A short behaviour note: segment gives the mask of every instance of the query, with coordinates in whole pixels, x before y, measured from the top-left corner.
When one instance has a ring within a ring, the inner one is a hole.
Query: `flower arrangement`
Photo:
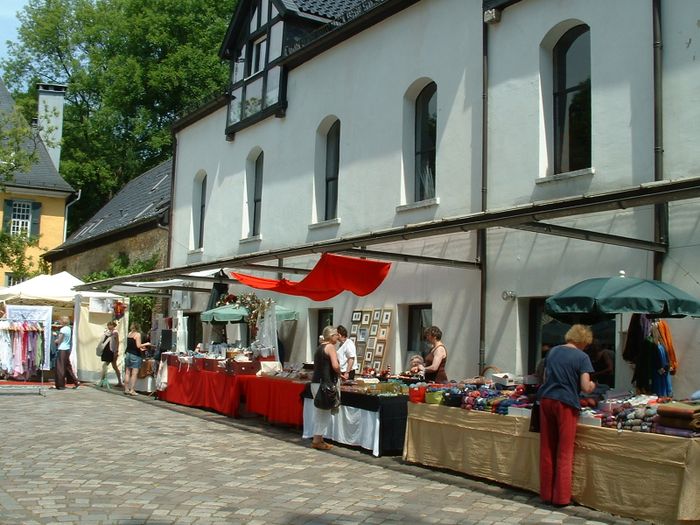
[[[238,300],[237,296],[233,294],[222,294],[216,304],[217,307],[223,306],[231,304],[236,304]]]
[[[123,318],[127,309],[127,305],[123,302],[118,300],[113,303],[113,314],[115,320],[119,320]]]

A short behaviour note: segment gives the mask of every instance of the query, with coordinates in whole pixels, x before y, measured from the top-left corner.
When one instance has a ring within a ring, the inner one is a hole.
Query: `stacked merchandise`
[[[655,430],[658,433],[683,437],[700,437],[700,402],[671,402],[658,406],[658,415],[655,420],[656,425]]]
[[[602,404],[602,408],[600,412],[603,427],[614,428],[620,431],[625,430],[639,432],[653,432],[653,419],[656,414],[658,400],[660,399],[656,396],[644,395],[638,395],[631,397],[607,401]]]

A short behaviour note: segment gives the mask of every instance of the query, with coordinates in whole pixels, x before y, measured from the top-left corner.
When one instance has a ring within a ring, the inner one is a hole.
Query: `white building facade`
[[[477,375],[487,365],[518,374],[531,372],[542,340],[535,334],[544,298],[584,278],[626,273],[650,279],[661,269],[662,278],[700,297],[698,201],[688,198],[669,203],[669,239],[655,239],[655,213],[652,205],[555,217],[549,225],[603,234],[595,241],[510,228],[516,211],[541,202],[549,203],[642,186],[660,177],[670,180],[700,177],[696,147],[700,118],[700,72],[695,64],[700,6],[695,0],[590,2],[578,0],[467,1],[463,0],[360,1],[338,0],[335,12],[324,2],[303,2],[305,11],[290,0],[241,0],[222,48],[222,57],[233,61],[230,96],[177,123],[170,249],[170,268],[234,267],[245,273],[244,264],[259,263],[286,268],[311,268],[323,251],[360,255],[370,249],[369,257],[393,261],[389,276],[376,291],[362,298],[347,292],[325,302],[258,292],[300,312],[287,360],[310,361],[321,328],[319,314],[332,309],[334,324],[350,325],[353,310],[391,309],[395,315],[385,363],[395,370],[404,368],[407,354],[421,350],[415,336],[418,315],[441,328],[448,351],[447,373],[452,380]],[[681,397],[697,388],[700,365],[697,320],[671,320],[681,365],[673,383]],[[653,250],[611,242],[618,238],[639,239],[658,247],[668,243],[667,253],[655,256]],[[617,387],[629,385],[630,367],[618,358]],[[660,62],[654,54],[654,20],[659,20],[663,44]],[[618,348],[628,319],[619,315],[614,332]],[[206,308],[205,295],[192,302],[191,316]],[[656,153],[661,126],[663,155]],[[661,89],[655,83],[655,66],[660,73]],[[232,293],[251,291],[232,284]],[[554,103],[554,90],[564,95]],[[281,271],[287,279],[301,278]]]

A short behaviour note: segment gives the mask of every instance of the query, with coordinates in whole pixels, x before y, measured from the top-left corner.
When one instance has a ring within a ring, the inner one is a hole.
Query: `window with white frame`
[[[255,159],[252,165],[252,169],[250,172],[248,188],[249,233],[248,237],[254,237],[260,235],[262,200],[263,176],[264,153],[260,152]]]
[[[421,90],[415,101],[415,131],[414,135],[415,147],[415,157],[414,198],[416,202],[434,198],[436,183],[436,153],[437,109],[437,85],[432,82]]]
[[[582,24],[570,29],[559,39],[553,49],[553,118],[554,140],[554,173],[565,173],[591,167],[591,78],[590,31],[588,25]]]
[[[31,230],[32,216],[32,202],[30,201],[15,200],[12,204],[12,211],[10,227],[10,234],[14,236],[25,235],[29,235]]]
[[[325,167],[325,220],[337,219],[338,195],[339,162],[340,148],[340,121],[336,120],[329,130],[326,136]]]

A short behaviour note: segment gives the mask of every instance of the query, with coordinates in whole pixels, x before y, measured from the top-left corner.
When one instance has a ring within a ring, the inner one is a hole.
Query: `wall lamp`
[[[501,295],[502,299],[505,301],[512,301],[516,299],[517,298],[517,294],[515,291],[511,290],[504,290]]]

